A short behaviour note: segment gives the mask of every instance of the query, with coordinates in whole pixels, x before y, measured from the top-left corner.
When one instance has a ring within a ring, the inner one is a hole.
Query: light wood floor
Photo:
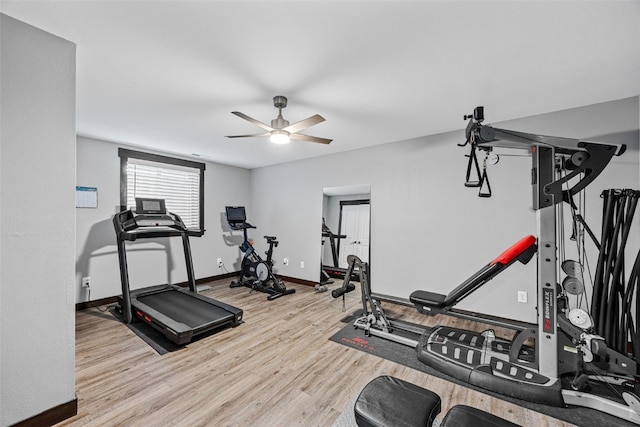
[[[96,309],[78,311],[76,318],[76,390],[78,401],[78,415],[58,425],[121,426],[125,425],[164,426],[331,426],[343,411],[353,411],[349,403],[367,382],[379,375],[389,374],[428,388],[442,396],[443,415],[452,405],[464,403],[498,415],[524,426],[569,426],[560,421],[363,352],[327,340],[345,325],[339,320],[361,307],[359,291],[352,292],[347,299],[346,312],[342,312],[342,299],[334,300],[329,293],[316,293],[312,287],[288,283],[297,293],[269,302],[264,293],[250,293],[247,288],[228,288],[229,279],[212,283],[212,288],[204,294],[244,309],[244,324],[191,343],[184,349],[161,356],[108,313],[102,313]],[[386,303],[386,311],[410,321],[425,323],[429,319],[410,308]],[[453,318],[443,315],[429,323],[442,324]],[[463,326],[464,322],[455,319],[454,323]]]

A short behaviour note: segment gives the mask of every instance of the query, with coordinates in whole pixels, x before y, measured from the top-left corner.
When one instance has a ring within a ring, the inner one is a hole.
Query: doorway
[[[369,262],[370,252],[370,186],[366,184],[334,187],[324,187],[323,192],[323,208],[322,259],[321,279],[326,277],[343,278],[346,271],[347,265],[346,257],[352,254],[357,256],[365,262]]]
[[[338,234],[346,236],[342,241],[343,245],[338,244],[339,264],[340,268],[347,268],[347,255],[352,254],[358,256],[362,261],[367,262],[369,261],[370,204],[369,198],[350,201],[340,201],[340,213]]]

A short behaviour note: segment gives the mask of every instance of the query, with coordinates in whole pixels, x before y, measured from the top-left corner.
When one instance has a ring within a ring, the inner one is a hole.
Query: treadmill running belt
[[[219,321],[234,316],[222,308],[190,296],[182,292],[175,290],[168,291],[139,296],[137,300],[177,321],[185,324],[193,328],[197,328],[212,322]]]

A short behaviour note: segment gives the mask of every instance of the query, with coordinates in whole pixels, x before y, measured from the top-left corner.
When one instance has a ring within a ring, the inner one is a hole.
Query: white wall
[[[278,265],[281,274],[315,281],[319,274],[320,245],[308,243],[318,241],[323,203],[322,187],[369,183],[371,187],[371,279],[374,292],[405,298],[418,288],[445,294],[526,234],[536,234],[535,214],[531,208],[530,157],[505,157],[489,170],[494,196],[490,198],[477,198],[477,190],[463,187],[467,150],[455,145],[464,142],[464,131],[453,132],[312,159],[255,169],[251,176],[251,196],[255,221],[265,231],[277,235],[280,241],[276,260],[289,257],[289,266]],[[605,188],[636,187],[639,181],[638,160],[638,97],[497,124],[495,126],[535,133],[572,137],[631,140],[631,146],[626,156],[619,159],[590,188],[591,194],[598,194]],[[460,304],[460,308],[528,321],[535,321],[535,265],[530,262],[527,266],[515,265]],[[590,211],[595,217],[602,208],[598,196],[590,196]],[[529,304],[515,304],[517,290],[529,291]],[[486,116],[490,123],[491,109],[487,105]],[[300,268],[300,261],[305,261],[305,269]]]
[[[74,400],[75,330],[74,282],[75,224],[74,194],[75,172],[75,45],[4,15],[0,15],[2,60],[1,65],[1,130],[1,217],[0,354],[0,425],[5,426],[27,419],[51,408]]]
[[[119,209],[120,199],[120,160],[117,149],[123,145],[84,137],[77,137],[77,186],[98,187],[98,209],[76,209],[77,240],[75,294],[76,302],[88,301],[88,291],[81,287],[81,278],[87,276],[91,278],[91,301],[121,294],[120,274],[112,218]],[[216,265],[216,259],[220,257],[230,271],[239,270],[238,232],[230,239],[231,232],[222,233],[226,222],[223,216],[225,205],[246,205],[249,209],[249,170],[215,163],[206,163],[205,178],[205,233],[203,237],[190,238],[195,275],[199,279],[223,273]],[[182,244],[180,238],[168,238],[149,241],[127,242],[127,252],[131,289],[159,284],[183,282],[187,280]],[[133,150],[148,151],[133,147],[125,147]]]

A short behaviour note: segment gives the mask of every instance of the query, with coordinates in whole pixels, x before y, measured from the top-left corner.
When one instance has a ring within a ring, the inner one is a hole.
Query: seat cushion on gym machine
[[[441,409],[441,401],[439,396],[431,391],[416,385],[391,376],[379,376],[368,383],[363,389],[358,397],[354,406],[355,417],[357,425],[361,427],[419,427],[431,426],[435,418]]]
[[[519,427],[518,425],[499,417],[476,408],[471,407],[464,405],[456,405],[450,409],[442,421],[441,427],[458,427],[462,426],[485,427]]]
[[[410,301],[415,305],[419,305],[433,307],[441,308],[445,305],[445,301],[446,295],[431,292],[422,290],[418,290],[411,293],[410,297]]]

